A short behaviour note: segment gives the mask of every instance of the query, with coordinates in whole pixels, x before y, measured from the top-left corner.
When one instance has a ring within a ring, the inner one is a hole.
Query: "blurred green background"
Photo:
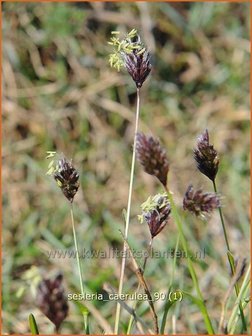
[[[3,113],[3,270],[3,333],[29,333],[27,317],[32,312],[37,319],[41,333],[53,332],[52,325],[38,310],[31,292],[27,273],[33,265],[46,274],[59,270],[64,273],[66,293],[78,292],[79,285],[75,259],[48,259],[48,251],[59,249],[74,249],[68,203],[52,178],[45,175],[47,168],[46,151],[54,150],[72,160],[80,175],[81,187],[75,199],[75,216],[80,248],[107,251],[113,248],[122,248],[122,239],[118,230],[124,227],[122,212],[127,203],[134,125],[136,97],[135,85],[126,71],[118,72],[109,67],[108,62],[110,31],[115,30],[126,32],[136,27],[152,56],[153,71],[141,89],[141,116],[140,129],[158,137],[166,148],[170,162],[169,184],[178,205],[181,206],[184,193],[189,183],[212,192],[212,184],[196,170],[192,154],[198,136],[207,126],[211,141],[219,152],[220,166],[217,181],[221,195],[231,248],[234,254],[250,258],[249,230],[249,185],[250,113],[249,80],[250,74],[249,3],[105,3],[3,3],[3,51],[2,75],[3,85],[2,107]],[[206,249],[206,257],[195,264],[202,291],[214,325],[218,326],[222,301],[230,281],[221,226],[217,211],[207,222],[186,214],[187,234],[192,251]],[[133,196],[132,219],[129,232],[131,246],[140,250],[146,248],[149,238],[148,225],[138,223],[136,215],[141,213],[140,205],[151,194],[156,193],[162,189],[153,178],[143,172],[137,163]],[[120,258],[94,258],[82,260],[86,291],[92,293],[104,291],[103,286],[109,283],[117,291],[120,271]],[[186,298],[173,308],[167,319],[167,333],[172,331],[172,314],[175,318],[177,333],[205,333],[205,327],[197,307]],[[166,292],[169,285],[173,259],[160,258],[150,260],[145,274],[152,292]],[[92,302],[86,303],[91,312],[90,324],[91,332],[99,333],[109,326],[113,329],[116,302]],[[171,218],[169,225],[154,239],[154,250],[166,250],[175,247],[177,235],[176,226]],[[78,305],[71,302],[69,316],[63,324],[62,333],[82,333],[82,320]],[[174,287],[194,293],[185,260],[181,258],[176,269]],[[132,294],[138,285],[130,262],[127,262],[124,291]],[[139,304],[138,314],[152,328],[147,302]],[[124,331],[130,316],[123,310],[120,329]],[[158,301],[155,306],[161,322],[164,302]],[[231,311],[233,297],[227,311],[227,319]]]

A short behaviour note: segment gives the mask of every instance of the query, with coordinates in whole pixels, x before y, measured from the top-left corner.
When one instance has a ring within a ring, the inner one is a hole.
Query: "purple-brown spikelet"
[[[194,158],[197,164],[197,167],[201,173],[208,177],[210,180],[214,181],[217,173],[218,171],[219,160],[217,151],[214,149],[213,145],[209,145],[209,136],[207,128],[198,138],[197,141],[197,147],[194,151]]]
[[[209,214],[214,210],[220,207],[221,206],[220,202],[220,198],[214,193],[208,192],[204,192],[200,189],[195,191],[194,190],[192,185],[189,185],[185,194],[183,201],[183,209],[189,211],[193,213],[197,216],[202,215]]]
[[[169,169],[169,164],[166,153],[165,149],[161,147],[159,140],[154,138],[151,136],[147,136],[142,133],[137,133],[136,148],[137,157],[145,172],[158,178],[158,179],[166,188],[167,182],[167,176]]]
[[[161,232],[168,222],[170,213],[171,213],[171,208],[169,203],[164,205],[160,204],[162,205],[157,205],[155,209],[143,213],[143,216],[149,227],[150,232],[151,234],[152,239],[153,238]]]
[[[148,76],[151,70],[150,57],[149,53],[146,51],[142,44],[139,36],[138,35],[138,40],[134,43],[131,44],[135,44],[141,48],[137,49],[133,49],[132,52],[124,54],[124,63],[127,70],[136,84],[137,88],[140,88]]]
[[[79,186],[79,175],[77,171],[73,166],[71,162],[70,162],[64,158],[59,160],[58,164],[58,168],[56,172],[54,173],[54,177],[66,198],[71,202],[73,202],[74,197],[78,190]]]
[[[44,315],[48,317],[55,326],[57,332],[58,331],[63,321],[66,317],[69,309],[67,300],[65,296],[64,289],[62,284],[63,276],[59,273],[55,278],[51,279],[43,279],[39,284],[37,289],[36,302],[37,305]]]

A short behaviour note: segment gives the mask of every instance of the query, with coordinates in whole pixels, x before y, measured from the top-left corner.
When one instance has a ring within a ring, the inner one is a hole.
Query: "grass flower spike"
[[[109,62],[111,67],[115,67],[119,72],[121,68],[124,65],[132,78],[135,83],[137,88],[141,88],[144,82],[148,76],[151,70],[150,56],[141,40],[139,35],[137,35],[137,31],[138,30],[134,29],[130,32],[122,39],[119,38],[120,32],[116,31],[112,32],[112,37],[108,43],[114,47],[113,53],[109,54]]]
[[[77,193],[79,186],[79,174],[76,169],[71,165],[73,164],[64,158],[59,160],[58,164],[58,168],[54,174],[54,177],[66,198],[72,203],[75,195]]]
[[[156,139],[151,136],[147,136],[142,133],[137,133],[137,143],[136,147],[137,153],[137,157],[143,168],[145,172],[158,178],[158,180],[162,183],[165,188],[167,184],[167,176],[169,169],[169,164],[166,153],[165,149],[162,148],[158,139]]]
[[[55,278],[51,279],[43,279],[39,284],[37,290],[36,302],[38,307],[44,315],[48,317],[55,326],[57,333],[63,321],[66,317],[68,313],[68,303],[65,296],[64,289],[62,284],[63,276],[59,273]]]
[[[151,70],[150,57],[149,53],[145,50],[144,46],[143,46],[139,36],[137,36],[137,40],[136,42],[132,42],[133,45],[138,46],[141,48],[133,49],[133,51],[129,53],[125,53],[124,56],[125,66],[128,72],[131,76],[135,83],[138,89],[139,88],[140,88],[148,76]]]
[[[143,212],[143,216],[139,216],[140,221],[142,221],[142,217],[144,218],[148,225],[150,230],[151,236],[153,238],[161,232],[168,222],[169,216],[171,212],[171,209],[170,204],[166,195],[161,195],[159,194],[153,197],[149,197],[147,201],[142,205]]]
[[[184,210],[187,210],[193,213],[197,216],[201,215],[202,216],[206,215],[204,214],[209,214],[214,210],[220,207],[220,200],[218,196],[214,193],[208,192],[204,192],[200,189],[195,191],[194,190],[192,185],[189,185],[184,197],[183,202],[183,206]]]
[[[197,164],[197,167],[201,173],[208,177],[210,180],[214,181],[217,173],[218,171],[219,160],[217,151],[214,149],[213,145],[209,145],[209,136],[207,128],[198,138],[197,143],[197,147],[194,151],[194,158]]]

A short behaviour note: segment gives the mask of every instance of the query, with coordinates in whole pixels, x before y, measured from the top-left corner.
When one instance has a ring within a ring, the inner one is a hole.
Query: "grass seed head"
[[[167,196],[161,195],[157,195],[153,197],[152,197],[147,200],[149,204],[144,203],[142,207],[143,211],[143,217],[147,223],[148,224],[151,235],[152,239],[153,238],[161,232],[168,222],[169,216],[171,212],[171,209],[170,204],[167,198]]]
[[[191,212],[197,216],[201,215],[203,217],[207,214],[209,214],[214,210],[220,207],[221,206],[220,202],[220,198],[214,193],[208,192],[204,192],[200,189],[195,191],[194,190],[192,185],[189,185],[185,194],[183,201],[183,209]]]
[[[207,128],[198,138],[197,141],[197,147],[194,151],[194,158],[197,164],[197,167],[201,173],[208,177],[210,180],[214,181],[217,173],[218,171],[219,160],[217,151],[214,149],[213,145],[209,145],[209,136]]]
[[[44,315],[48,317],[55,326],[57,331],[58,331],[63,321],[66,317],[68,313],[68,303],[65,296],[64,289],[62,284],[63,276],[59,273],[55,278],[51,279],[43,279],[39,284],[37,289],[36,302],[37,305]]]
[[[158,179],[166,188],[167,182],[167,176],[169,169],[169,164],[166,153],[165,149],[161,147],[159,140],[154,138],[151,136],[147,136],[142,133],[138,133],[137,138],[136,149],[137,157],[145,172],[158,178]]]
[[[67,160],[67,159],[64,158],[59,160],[57,167],[57,171],[54,173],[54,177],[58,185],[61,189],[66,198],[72,203],[75,195],[77,193],[79,186],[79,174],[75,168],[73,167],[72,163]]]
[[[116,68],[119,72],[121,68],[124,65],[132,78],[135,83],[137,88],[140,88],[148,76],[151,70],[150,55],[141,41],[140,37],[137,33],[137,29],[133,29],[121,39],[120,37],[120,32],[116,31],[112,32],[112,35],[108,44],[113,46],[113,52],[109,56],[109,62],[110,66]]]
[[[135,47],[132,51],[128,53],[124,53],[124,59],[125,67],[135,83],[137,88],[140,88],[148,76],[151,70],[150,55],[142,43],[139,36],[138,35],[136,42],[131,42]]]

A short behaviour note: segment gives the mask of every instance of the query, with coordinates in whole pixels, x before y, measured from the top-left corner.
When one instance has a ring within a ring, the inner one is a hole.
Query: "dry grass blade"
[[[243,259],[239,259],[239,260],[237,264],[236,271],[234,275],[226,293],[222,302],[222,308],[220,320],[219,324],[219,328],[218,330],[220,334],[223,333],[225,333],[225,325],[224,327],[226,309],[227,303],[232,293],[232,291],[234,287],[241,277],[241,276],[244,272],[244,268],[246,263],[246,259],[244,257]]]
[[[127,304],[122,300],[119,298],[118,302],[119,302],[123,309],[124,309],[133,317],[136,322],[137,327],[140,333],[145,334],[144,327],[148,332],[149,333],[153,334],[153,331],[148,328],[143,320],[138,316],[136,314],[135,310],[133,309]],[[109,293],[115,294],[116,292],[115,290],[110,284],[106,283],[103,285],[103,289]]]
[[[133,265],[135,269],[135,272],[140,283],[144,290],[144,291],[148,298],[148,302],[150,306],[150,309],[152,314],[154,325],[154,329],[156,334],[158,334],[159,333],[158,320],[156,312],[154,306],[152,297],[150,291],[143,275],[143,271],[139,266],[135,258],[134,257],[133,253],[127,239],[126,240],[122,232],[120,230],[120,232],[129,251],[132,258]]]

